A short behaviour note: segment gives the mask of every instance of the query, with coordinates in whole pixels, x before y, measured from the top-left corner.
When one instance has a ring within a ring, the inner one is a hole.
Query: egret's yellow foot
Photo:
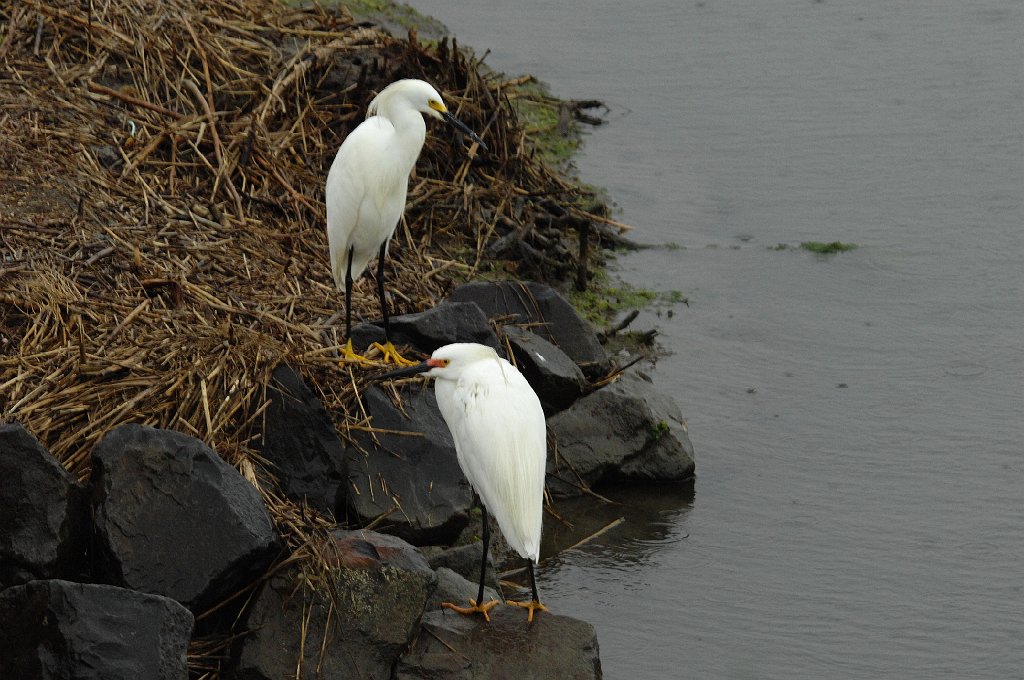
[[[418,362],[408,360],[401,356],[397,349],[391,341],[388,341],[384,344],[374,342],[371,347],[379,350],[382,356],[381,359],[384,363],[392,363],[398,366],[412,366],[417,364]]]
[[[505,603],[512,606],[524,608],[529,610],[528,615],[528,622],[532,623],[535,611],[549,612],[548,608],[539,602],[535,600],[527,602],[519,602],[510,600]]]
[[[373,364],[374,362],[370,359],[357,353],[353,348],[351,338],[341,347],[341,359],[346,362],[364,364]]]
[[[486,621],[490,621],[488,611],[501,603],[497,599],[478,605],[475,600],[471,599],[469,601],[472,606],[468,607],[463,607],[447,602],[442,603],[442,608],[450,609],[464,615],[471,615],[475,613],[481,613],[484,617]]]

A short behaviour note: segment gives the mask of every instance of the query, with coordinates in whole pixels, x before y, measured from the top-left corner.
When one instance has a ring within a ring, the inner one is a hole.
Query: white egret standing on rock
[[[425,140],[426,128],[422,114],[445,120],[462,131],[486,149],[480,138],[450,113],[437,91],[423,80],[407,79],[397,81],[384,88],[369,104],[367,118],[346,137],[331,166],[326,183],[326,207],[328,240],[332,272],[337,288],[345,291],[347,343],[344,348],[346,359],[360,359],[351,346],[351,291],[353,280],[360,276],[374,255],[378,255],[377,286],[384,323],[385,344],[376,346],[382,351],[384,360],[407,365],[392,344],[389,333],[389,318],[384,289],[384,263],[389,241],[405,209],[409,178]]]
[[[489,537],[488,512],[493,514],[506,540],[517,553],[526,558],[533,601],[507,603],[529,609],[528,620],[532,622],[535,610],[547,611],[539,600],[533,566],[539,559],[547,446],[545,417],[538,397],[519,371],[489,347],[472,343],[456,343],[439,348],[423,363],[388,373],[377,379],[402,377],[419,373],[435,378],[435,393],[439,409],[452,434],[460,467],[481,499],[483,552],[478,597],[468,608],[444,602],[445,607],[466,614],[480,612],[489,621],[488,610],[498,604],[497,600],[483,602]]]

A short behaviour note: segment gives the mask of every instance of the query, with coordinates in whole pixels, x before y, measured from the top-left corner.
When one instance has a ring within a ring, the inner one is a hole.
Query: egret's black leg
[[[487,564],[489,542],[490,536],[488,517],[486,509],[481,503],[482,519],[482,540],[483,548],[481,562],[479,586],[477,602],[483,602]]]
[[[383,318],[385,341],[390,344],[389,314],[385,294],[384,276],[385,264],[385,257],[388,241],[386,240],[381,245],[379,250],[377,274],[377,283],[379,299]]]
[[[389,314],[385,294],[384,275],[387,240],[380,247],[378,260],[377,277],[378,294],[383,317],[385,341],[383,345],[379,343],[373,344],[382,352],[382,359],[385,363],[389,361],[400,366],[410,366],[415,364],[401,356],[391,341],[390,334]]]
[[[531,589],[534,602],[540,602],[535,578],[533,561],[527,558],[527,564],[528,570]]]
[[[442,602],[442,607],[464,614],[481,613],[488,622],[489,620],[489,610],[498,605],[500,601],[496,599],[484,603],[484,594],[490,533],[486,509],[481,504],[482,514],[482,543],[483,551],[481,560],[480,579],[477,600],[470,600],[471,607],[463,607],[447,602]]]
[[[345,285],[346,324],[346,340],[351,340],[351,295],[353,283],[352,274],[352,260],[354,252],[354,245],[349,250],[346,264]]]
[[[532,595],[532,600],[529,602],[517,602],[509,600],[507,604],[528,609],[528,622],[532,622],[535,611],[548,611],[546,607],[540,602],[535,578],[533,561],[527,557],[527,567]]]
[[[347,254],[347,258],[345,274],[345,342],[342,348],[342,356],[346,361],[361,362],[366,362],[367,360],[355,352],[352,346],[351,331],[352,297],[353,280],[352,275],[352,260],[354,248],[350,247]]]

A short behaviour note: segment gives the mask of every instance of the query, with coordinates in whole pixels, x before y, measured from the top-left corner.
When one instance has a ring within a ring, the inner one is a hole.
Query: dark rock
[[[586,379],[582,371],[568,355],[556,346],[533,333],[513,326],[509,326],[504,329],[517,365],[539,397],[546,415],[550,416],[568,407],[581,396],[586,385]]]
[[[172,597],[197,613],[261,574],[280,549],[269,513],[255,488],[202,442],[182,434],[138,425],[123,425],[110,432],[94,449],[92,481],[95,511],[97,568],[102,579],[137,590]]]
[[[480,306],[488,318],[511,317],[507,324],[529,324],[529,330],[546,339],[562,349],[583,371],[588,377],[598,377],[608,372],[610,365],[608,356],[592,328],[558,292],[548,286],[534,283],[507,282],[474,282],[465,284],[454,290],[448,299],[457,302],[473,302]]]
[[[467,302],[454,302],[445,300],[435,307],[422,312],[395,316],[390,319],[391,339],[398,346],[409,345],[427,356],[441,346],[458,342],[475,342],[500,350],[499,342],[485,315],[477,305]],[[382,322],[360,324],[352,328],[353,347],[363,351],[375,342],[384,342]]]
[[[108,585],[82,584],[59,580],[38,580],[2,591],[0,598],[0,677],[13,680],[59,679],[92,680],[137,680],[142,677],[157,680],[185,680],[188,676],[186,654],[193,625],[193,616],[184,606],[169,598],[136,592]]]
[[[469,582],[475,584],[479,583],[481,556],[483,546],[481,541],[477,540],[472,543],[447,548],[442,546],[428,546],[421,549],[430,566],[440,573],[442,569],[452,570]],[[485,578],[485,586],[493,590],[498,591],[497,576],[490,553]],[[495,524],[491,535],[493,544],[499,534]],[[476,596],[475,589],[472,597]],[[479,521],[475,524],[479,528]]]
[[[381,343],[385,343],[385,338],[382,326],[373,323],[365,322],[354,325],[351,330],[351,339],[355,350],[360,353],[366,350],[371,345],[376,342]]]
[[[18,423],[0,425],[0,545],[0,589],[39,578],[67,578],[80,577],[87,571],[86,550],[88,539],[88,501],[84,490],[42,445]]]
[[[375,432],[353,431],[354,446],[346,450],[348,483],[342,487],[346,494],[344,505],[350,521],[364,525],[383,516],[381,527],[417,545],[451,543],[468,523],[468,509],[472,503],[472,491],[459,466],[450,432],[438,410],[433,390],[418,385],[403,392],[402,410],[396,408],[389,397],[377,386],[364,391],[362,400]]]
[[[451,569],[469,579],[478,577],[481,559],[482,541],[475,541],[471,543],[452,547],[436,546],[426,546],[421,549],[430,566],[435,569],[443,567]]]
[[[660,392],[649,382],[629,372],[615,382],[579,400],[572,407],[548,419],[548,431],[555,443],[553,454],[548,457],[548,491],[556,495],[577,495],[581,486],[590,486],[604,479],[683,480],[694,475],[693,450],[681,412],[671,397]]]
[[[568,680],[596,680],[602,677],[598,643],[594,628],[589,624],[572,618],[542,612],[537,614],[532,624],[527,624],[527,611],[512,607],[500,606],[491,610],[489,623],[478,616],[468,617],[446,610],[429,612],[424,615],[421,633],[400,660],[394,675],[395,680]]]
[[[369,531],[337,531],[332,533],[333,543],[323,551],[335,564],[330,573],[333,602],[319,590],[313,590],[297,568],[276,576],[264,588],[254,602],[249,619],[250,634],[243,640],[233,677],[242,680],[273,680],[296,677],[296,669],[301,664],[300,678],[360,678],[388,680],[399,656],[412,639],[426,603],[435,586],[437,577],[417,550],[398,538]]]
[[[426,605],[426,611],[441,609],[441,603],[448,602],[466,606],[469,601],[477,598],[479,586],[478,576],[472,580],[446,567],[441,567],[436,570],[437,580],[437,586]],[[489,586],[485,586],[484,602],[496,599],[504,600],[495,588]]]
[[[320,512],[333,513],[339,487],[344,481],[344,459],[343,448],[331,418],[320,401],[308,387],[300,375],[289,366],[281,365],[275,369],[268,390],[270,403],[265,413],[265,432],[262,452],[274,466],[274,471],[285,493],[300,502],[305,501]]]
[[[480,307],[472,303],[455,302],[445,300],[435,307],[420,313],[399,316],[391,319],[391,326],[394,342],[401,344],[409,344],[428,355],[441,346],[459,342],[473,342],[489,346],[500,351],[500,347],[497,337]]]

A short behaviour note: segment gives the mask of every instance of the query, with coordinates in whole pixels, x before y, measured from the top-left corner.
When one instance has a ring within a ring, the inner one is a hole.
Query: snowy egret
[[[546,456],[546,428],[543,410],[536,394],[518,370],[489,347],[472,343],[457,343],[440,347],[426,362],[385,374],[378,379],[401,377],[422,373],[435,379],[435,393],[439,409],[452,434],[460,467],[481,499],[483,524],[483,550],[478,597],[468,608],[444,602],[445,607],[464,614],[481,613],[489,620],[488,612],[498,601],[483,602],[489,535],[487,512],[492,513],[508,543],[521,556],[527,559],[533,601],[507,603],[529,609],[528,621],[532,622],[535,610],[547,611],[539,600],[533,566],[539,559]]]
[[[400,357],[390,339],[388,310],[384,290],[384,263],[389,241],[405,208],[409,178],[425,140],[426,128],[422,114],[445,120],[462,131],[482,147],[487,149],[479,137],[450,113],[437,91],[422,80],[406,79],[389,84],[369,104],[367,118],[346,137],[333,162],[326,181],[326,208],[329,251],[332,270],[337,289],[345,291],[347,343],[344,348],[346,359],[361,359],[351,348],[351,292],[353,280],[360,276],[374,255],[378,255],[377,286],[384,323],[385,345],[375,345],[382,351],[384,360],[406,365],[410,363]]]

